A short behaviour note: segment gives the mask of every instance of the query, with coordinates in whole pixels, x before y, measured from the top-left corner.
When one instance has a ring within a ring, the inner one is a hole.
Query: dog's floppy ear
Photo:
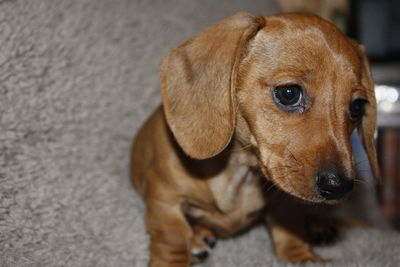
[[[360,136],[365,150],[368,157],[373,174],[376,179],[380,180],[380,174],[375,146],[374,137],[376,127],[377,113],[377,107],[374,88],[374,84],[371,73],[368,61],[364,51],[365,50],[361,45],[361,53],[363,69],[364,69],[363,74],[362,80],[365,87],[366,85],[368,102],[365,106],[365,114],[359,127],[358,128],[358,132]]]
[[[222,151],[230,142],[235,126],[235,92],[237,72],[241,57],[245,50],[248,42],[256,33],[260,26],[260,18],[255,18],[245,13],[240,13],[218,23],[203,31],[194,37],[171,51],[162,61],[160,71],[161,88],[163,99],[163,106],[168,124],[180,146],[190,156],[197,159],[203,159],[211,157]]]

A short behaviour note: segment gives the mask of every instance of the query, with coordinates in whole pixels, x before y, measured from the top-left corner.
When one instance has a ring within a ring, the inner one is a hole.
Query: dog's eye
[[[364,106],[368,101],[364,99],[356,99],[351,103],[350,108],[350,119],[352,122],[356,122],[360,120],[362,117],[364,113]]]
[[[277,86],[274,90],[274,95],[276,99],[281,105],[294,107],[300,104],[302,97],[302,90],[300,86],[296,85],[286,85],[282,86]]]

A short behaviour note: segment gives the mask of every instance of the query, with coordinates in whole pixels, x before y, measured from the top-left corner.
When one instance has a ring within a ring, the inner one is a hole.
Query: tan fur
[[[219,237],[229,237],[264,219],[272,236],[278,257],[292,262],[323,261],[312,252],[302,233],[305,214],[291,196],[310,202],[335,204],[336,200],[326,201],[317,194],[314,183],[314,176],[317,171],[332,163],[339,164],[350,178],[356,176],[349,135],[357,126],[369,157],[375,176],[379,175],[373,139],[376,116],[376,107],[372,81],[367,61],[361,48],[329,23],[313,15],[287,14],[254,18],[248,14],[240,13],[209,28],[170,52],[161,64],[161,85],[163,103],[148,120],[137,135],[132,152],[132,174],[134,184],[146,202],[146,225],[151,237],[150,246],[150,266],[189,266],[191,245],[196,238],[192,223],[207,229]],[[305,87],[310,99],[310,107],[302,114],[290,114],[279,109],[272,100],[270,88],[288,81],[299,83]],[[348,108],[355,94],[368,98],[366,113],[360,125],[350,122]]]

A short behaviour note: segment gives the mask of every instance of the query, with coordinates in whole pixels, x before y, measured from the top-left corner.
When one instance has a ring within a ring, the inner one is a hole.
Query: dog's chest
[[[213,197],[213,208],[197,206],[187,209],[188,215],[209,226],[221,236],[229,236],[234,234],[252,224],[259,216],[261,211],[265,207],[266,202],[262,192],[262,177],[246,164],[240,161],[234,161],[229,170],[214,177],[208,181],[210,190]]]
[[[218,209],[225,214],[234,216],[237,215],[245,215],[253,212],[263,207],[265,203],[261,188],[260,176],[255,174],[248,166],[240,166],[232,172],[224,175],[226,177],[217,177],[210,181],[210,189],[212,192]]]

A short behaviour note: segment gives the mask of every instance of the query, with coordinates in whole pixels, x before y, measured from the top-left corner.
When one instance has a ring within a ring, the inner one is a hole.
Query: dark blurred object
[[[369,58],[375,61],[395,61],[400,59],[400,1],[396,0],[353,0],[351,3],[351,15],[349,33],[350,36],[356,39],[365,46]]]
[[[378,153],[381,169],[382,181],[377,185],[379,200],[383,211],[386,217],[396,228],[400,230],[400,138],[400,62],[396,62],[392,60],[387,60],[388,62],[383,62],[377,63],[372,61],[372,70],[375,83],[376,96],[378,105]]]
[[[389,65],[375,65],[374,69],[376,74],[376,83],[380,82],[376,86],[376,94],[378,105],[378,154],[381,168],[382,180],[378,187],[378,192],[379,200],[386,218],[390,220],[397,229],[400,229],[400,139],[400,84],[399,80],[400,64],[394,65]],[[382,74],[381,78],[379,73]]]
[[[400,169],[399,167],[400,155],[399,151],[400,147],[400,133],[398,129],[392,128],[384,128],[379,130],[379,136],[378,140],[379,146],[380,162],[382,178],[382,182],[378,186],[379,201],[381,205],[386,218],[398,229],[400,229]]]

